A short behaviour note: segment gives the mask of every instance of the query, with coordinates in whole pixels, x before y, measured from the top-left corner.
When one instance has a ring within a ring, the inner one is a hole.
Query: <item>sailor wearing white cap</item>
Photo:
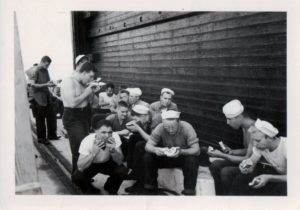
[[[89,61],[88,57],[86,55],[80,54],[82,55],[78,55],[75,60],[75,65],[78,66],[83,63]]]
[[[158,168],[163,168],[178,167],[182,169],[184,177],[184,189],[182,193],[188,195],[194,195],[198,171],[198,162],[197,158],[200,153],[199,140],[195,131],[191,124],[187,122],[179,120],[180,112],[169,110],[162,113],[162,123],[157,126],[153,131],[145,147],[146,151],[144,158],[145,162],[145,189],[149,190],[157,188],[157,172]]]
[[[142,105],[148,107],[149,107],[149,104],[146,102],[140,99],[140,98],[142,94],[142,92],[140,88],[129,88],[125,89],[128,90],[129,94],[129,103],[132,109],[135,105]]]
[[[251,136],[249,130],[250,127],[253,126],[255,121],[248,116],[244,111],[244,107],[239,100],[235,99],[223,105],[223,112],[227,120],[227,124],[234,129],[242,128],[243,134],[243,140],[244,148],[236,149],[232,149],[227,146],[221,141],[219,140],[220,145],[224,145],[223,149],[221,146],[221,151],[217,149],[207,151],[207,154],[212,157],[222,158],[224,160],[217,160],[213,161],[209,168],[212,175],[214,179],[215,186],[215,190],[217,195],[226,195],[228,189],[237,173],[239,173],[238,166],[239,163],[250,156],[252,152],[252,147]]]
[[[168,88],[162,88],[160,98],[160,100],[155,102],[150,105],[151,119],[151,129],[154,129],[157,125],[161,123],[162,121],[161,115],[163,111],[169,110],[173,110],[178,111],[177,105],[174,103],[172,101],[175,94],[176,93],[172,90]]]
[[[143,175],[144,171],[143,170],[143,155],[145,152],[145,148],[146,142],[150,137],[151,129],[150,131],[149,114],[149,108],[142,105],[137,105],[132,108],[131,116],[134,120],[126,124],[127,129],[133,132],[128,141],[128,146],[127,163],[127,167],[132,169],[132,171],[129,175],[129,177],[137,180],[137,182],[132,186],[125,188],[125,191],[129,193],[134,193],[132,192],[139,193],[143,188],[144,183]]]
[[[278,133],[278,129],[274,127],[271,123],[258,119],[255,123],[255,129],[252,129],[251,134],[253,141],[253,152],[250,158],[245,160],[241,163],[239,168],[243,174],[236,177],[236,180],[232,183],[231,194],[236,195],[287,195],[287,163],[286,142],[286,138],[282,137],[277,137]],[[257,165],[259,161],[261,165]]]

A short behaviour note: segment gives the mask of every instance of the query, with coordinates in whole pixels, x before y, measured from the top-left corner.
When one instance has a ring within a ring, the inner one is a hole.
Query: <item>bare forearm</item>
[[[181,149],[180,155],[200,155],[200,148],[198,148],[194,147],[195,148],[191,147],[193,148],[183,149]]]
[[[225,153],[220,157],[223,158],[233,163],[239,163],[243,161],[243,160],[247,158],[244,156],[238,156],[226,154]]]
[[[285,175],[269,175],[269,181],[272,182],[287,182],[287,176]]]
[[[119,165],[123,162],[124,158],[123,154],[120,153],[116,151],[115,152],[111,152],[112,159]]]
[[[73,105],[73,107],[75,107],[81,103],[88,98],[91,93],[92,92],[85,91],[79,96],[74,98],[72,103]]]
[[[78,168],[79,171],[83,171],[91,165],[95,155],[91,153],[91,154],[88,155],[83,158],[79,159],[77,164]]]
[[[155,153],[156,147],[157,146],[152,145],[147,143],[145,147],[145,149],[146,151],[151,153]]]
[[[231,155],[238,156],[242,156],[246,155],[247,151],[247,149],[243,148],[245,149],[237,149],[231,150]]]
[[[37,88],[41,88],[48,87],[48,84],[47,83],[39,84],[34,83],[30,85],[32,85],[32,87]]]

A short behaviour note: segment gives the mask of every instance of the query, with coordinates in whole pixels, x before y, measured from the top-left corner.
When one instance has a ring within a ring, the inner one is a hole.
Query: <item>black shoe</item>
[[[183,189],[182,194],[188,196],[196,195],[196,191],[194,190],[184,190]]]
[[[141,195],[168,195],[164,192],[162,192],[164,191],[159,189],[155,188],[157,189],[143,189],[143,192],[142,190]]]
[[[50,143],[48,140],[44,139],[38,139],[38,143],[44,144],[45,145],[49,145]]]
[[[126,192],[131,194],[135,193],[134,194],[141,192],[142,192],[143,188],[143,184],[141,184],[138,180],[136,183],[131,186],[124,189],[125,191]]]
[[[62,137],[60,136],[50,136],[49,135],[48,140],[58,140]]]
[[[132,170],[126,177],[125,179],[128,180],[136,180],[137,178],[134,170]]]
[[[102,193],[100,192],[102,191],[96,188],[92,188],[84,192],[83,193],[83,194],[88,195],[101,195]]]

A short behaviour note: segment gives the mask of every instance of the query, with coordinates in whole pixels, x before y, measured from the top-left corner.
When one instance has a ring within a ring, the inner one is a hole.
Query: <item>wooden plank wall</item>
[[[175,102],[179,105],[183,118],[193,124],[197,131],[202,143],[212,144],[221,139],[230,144],[237,145],[241,136],[239,132],[235,132],[226,125],[225,119],[221,111],[223,104],[235,98],[240,99],[252,116],[271,121],[274,125],[278,127],[282,135],[286,135],[286,12],[220,12],[190,13],[170,12],[94,12],[85,19],[84,23],[87,27],[86,41],[88,45],[88,52],[94,55],[94,61],[99,69],[99,73],[106,81],[110,81],[118,85],[131,86],[140,86],[143,92],[143,99],[149,102],[158,100],[161,87],[169,87],[176,92]]]

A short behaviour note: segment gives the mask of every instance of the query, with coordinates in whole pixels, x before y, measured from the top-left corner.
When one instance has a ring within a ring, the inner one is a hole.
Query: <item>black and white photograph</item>
[[[125,209],[132,207],[138,208],[135,202],[141,202],[142,209],[157,209],[157,205],[165,203],[167,198],[179,203],[171,208],[169,204],[158,209],[177,209],[186,202],[194,208],[205,198],[205,205],[213,205],[215,209],[234,209],[233,204],[254,203],[269,199],[268,203],[291,200],[289,209],[300,209],[300,203],[295,202],[296,193],[295,186],[300,184],[296,176],[299,157],[295,152],[297,137],[294,130],[297,126],[298,111],[291,115],[297,103],[294,80],[297,76],[290,69],[289,61],[296,58],[289,37],[291,27],[295,25],[288,9],[234,9],[220,8],[202,9],[198,7],[186,9],[154,9],[106,8],[96,3],[94,8],[53,8],[46,10],[36,8],[29,10],[19,8],[11,10],[12,48],[11,85],[13,89],[11,106],[15,117],[11,120],[13,129],[12,146],[12,197],[26,203],[26,195],[33,199],[46,199],[62,199],[59,209],[69,208],[83,199],[100,202],[119,204],[128,202]],[[265,202],[260,208],[271,209]],[[72,206],[65,204],[70,198]],[[244,209],[253,209],[250,204]],[[80,205],[74,208],[82,209]],[[47,208],[52,209],[51,204]]]

